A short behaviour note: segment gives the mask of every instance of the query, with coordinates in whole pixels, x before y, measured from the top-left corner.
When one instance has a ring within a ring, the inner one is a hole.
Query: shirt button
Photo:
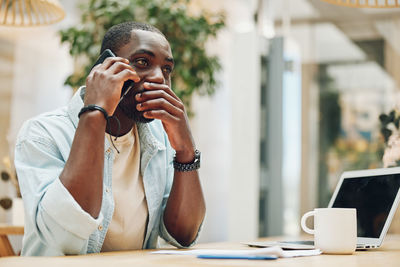
[[[108,193],[110,192],[110,189],[107,187],[105,191]]]
[[[99,231],[102,231],[103,230],[103,226],[101,225],[99,225],[98,228]]]
[[[105,151],[108,153],[112,152],[111,151],[111,149],[109,148]]]

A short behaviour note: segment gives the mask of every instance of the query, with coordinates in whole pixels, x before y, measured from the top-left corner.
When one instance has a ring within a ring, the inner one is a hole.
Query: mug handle
[[[315,231],[314,229],[311,229],[307,227],[306,222],[307,218],[313,216],[315,216],[315,211],[310,211],[306,213],[302,216],[301,221],[301,226],[302,228],[306,233],[314,235]]]

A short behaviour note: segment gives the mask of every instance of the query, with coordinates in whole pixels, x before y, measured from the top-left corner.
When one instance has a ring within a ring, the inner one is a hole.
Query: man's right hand
[[[80,119],[75,134],[68,159],[60,176],[60,180],[81,207],[94,218],[98,217],[101,209],[103,189],[104,151],[104,144],[106,121],[100,112],[86,112]],[[86,80],[86,89],[84,103],[85,106],[91,104],[97,105],[105,109],[109,115],[113,114],[118,104],[121,94],[123,83],[127,80],[132,80],[137,82],[141,79],[130,65],[127,59],[119,57],[109,57],[103,63],[98,65],[93,68]]]
[[[119,57],[110,57],[105,59],[103,63],[94,67],[86,79],[86,90],[85,94],[84,105],[95,104],[105,109],[109,115],[113,114],[118,104],[121,94],[122,87],[125,81],[132,80],[137,83],[140,79],[135,70],[129,65],[129,61],[127,59]]]

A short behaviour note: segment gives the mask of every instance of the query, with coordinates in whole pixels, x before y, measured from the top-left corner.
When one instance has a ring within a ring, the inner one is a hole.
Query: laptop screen
[[[379,238],[400,187],[400,174],[391,174],[389,175],[381,175],[365,177],[349,178],[345,178],[332,205],[335,208],[357,208],[357,223],[358,237]]]

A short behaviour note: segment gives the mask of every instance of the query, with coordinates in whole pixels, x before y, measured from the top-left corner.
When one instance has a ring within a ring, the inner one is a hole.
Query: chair
[[[10,256],[14,256],[16,255],[9,241],[8,236],[9,235],[23,235],[24,233],[24,227],[22,226],[15,226],[4,224],[0,224],[0,257]]]

